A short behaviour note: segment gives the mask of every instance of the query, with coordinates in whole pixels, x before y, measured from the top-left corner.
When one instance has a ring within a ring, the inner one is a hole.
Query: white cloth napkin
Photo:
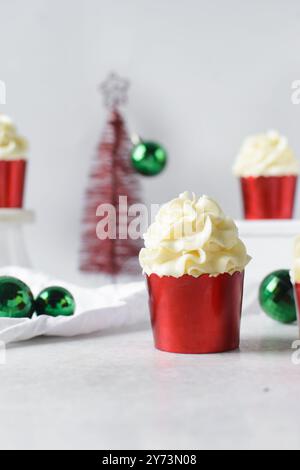
[[[29,285],[35,296],[44,288],[51,285],[60,285],[68,289],[73,294],[77,306],[75,315],[70,317],[63,317],[35,316],[31,319],[25,318],[18,319],[8,318],[0,318],[0,341],[5,343],[28,340],[37,336],[63,336],[68,337],[87,334],[107,329],[133,324],[147,319],[147,296],[144,282],[108,285],[95,289],[80,287],[61,281],[54,281],[43,274],[22,268],[0,268],[0,275],[8,275],[17,277]]]

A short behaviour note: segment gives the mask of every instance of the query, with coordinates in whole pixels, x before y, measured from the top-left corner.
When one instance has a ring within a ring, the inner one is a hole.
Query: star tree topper
[[[104,99],[104,103],[107,108],[111,109],[115,109],[127,102],[128,95],[128,91],[130,86],[130,81],[121,77],[112,71],[109,75],[105,81],[101,84],[100,88],[102,92]]]

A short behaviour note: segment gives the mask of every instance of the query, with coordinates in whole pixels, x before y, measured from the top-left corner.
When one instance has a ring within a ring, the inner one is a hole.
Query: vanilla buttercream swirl
[[[294,254],[292,271],[291,272],[291,276],[292,282],[296,283],[300,283],[300,236],[299,236],[295,239],[294,248]]]
[[[27,140],[23,137],[18,134],[15,126],[10,118],[0,113],[0,158],[5,159],[20,157],[24,158],[28,148]]]
[[[144,236],[145,246],[140,253],[140,264],[147,275],[156,274],[160,276],[167,276],[180,277],[186,274],[196,277],[206,274],[214,276],[224,273],[242,272],[250,260],[243,242],[239,239],[237,227],[232,219],[225,216],[218,204],[207,196],[203,196],[197,199],[194,194],[191,198],[189,193],[185,192],[175,199],[161,207],[153,223]]]
[[[269,131],[269,133],[252,136],[246,139],[240,151],[233,169],[234,174],[239,177],[247,177],[252,176],[256,177],[263,176],[274,176],[299,175],[299,163],[289,145],[287,138],[282,136],[277,131]]]

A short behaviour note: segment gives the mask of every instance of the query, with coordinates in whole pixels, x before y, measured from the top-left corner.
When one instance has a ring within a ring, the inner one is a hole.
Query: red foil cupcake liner
[[[25,181],[27,161],[19,158],[19,160],[0,160],[0,208],[23,208],[23,198]]]
[[[267,177],[255,177],[241,178],[241,185],[244,209],[244,215],[246,219],[254,220],[263,219],[289,219],[293,218],[294,206],[297,183],[297,176],[271,176]]]
[[[197,278],[187,275],[178,278],[166,276],[160,277],[154,274],[147,277],[149,296],[151,319],[155,345],[157,349],[169,352],[189,354],[203,354],[223,352],[239,348],[240,338],[240,325],[243,293],[244,273],[237,273],[233,274],[221,274],[216,277],[211,277],[207,275],[203,275]]]

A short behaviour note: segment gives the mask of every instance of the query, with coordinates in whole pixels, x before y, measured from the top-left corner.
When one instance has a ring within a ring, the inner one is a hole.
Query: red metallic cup
[[[293,218],[294,205],[297,183],[297,176],[292,175],[290,176],[274,176],[241,178],[241,184],[243,199],[245,218],[250,220],[267,219],[289,219]]]
[[[26,168],[27,162],[23,158],[18,160],[0,160],[0,208],[22,208],[23,206],[24,185],[25,185]]]
[[[244,277],[244,273],[236,273],[232,274],[221,274],[216,277],[205,275],[196,278],[188,275],[178,278],[166,276],[160,277],[155,274],[147,276],[150,304],[151,320],[155,345],[157,349],[169,352],[188,354],[203,354],[223,352],[238,349],[240,342],[240,323],[241,317]]]

